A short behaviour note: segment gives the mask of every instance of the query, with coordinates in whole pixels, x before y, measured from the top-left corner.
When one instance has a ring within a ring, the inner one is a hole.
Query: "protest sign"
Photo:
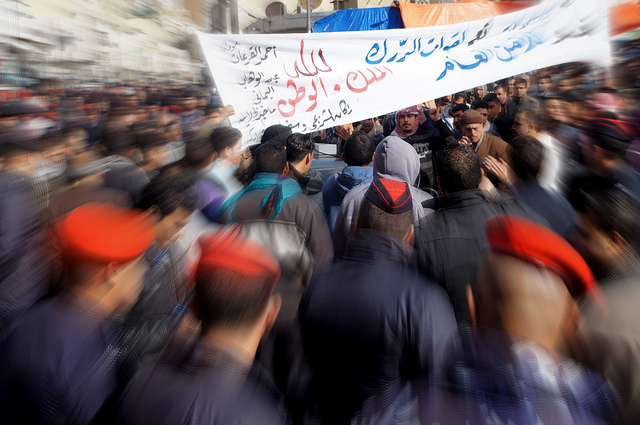
[[[288,125],[296,132],[306,133],[381,115],[442,96],[521,73],[565,62],[582,61],[607,64],[610,56],[607,31],[606,2],[595,0],[547,0],[539,5],[509,14],[453,25],[412,29],[308,34],[225,35],[199,34],[200,41],[223,102],[234,106],[236,113],[231,119],[232,124],[243,132],[245,143],[256,144],[265,128],[274,124]]]

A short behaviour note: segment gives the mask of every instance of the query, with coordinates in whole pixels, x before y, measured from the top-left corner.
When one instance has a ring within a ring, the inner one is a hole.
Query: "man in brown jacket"
[[[496,160],[502,160],[505,164],[508,159],[508,155],[509,145],[501,139],[489,133],[483,131],[484,121],[482,114],[475,110],[471,109],[464,112],[459,122],[464,136],[458,142],[470,146],[476,153],[481,161],[487,175],[492,181],[496,185],[502,189],[507,189],[501,183],[504,179],[494,175],[491,169],[487,167],[486,160],[488,156]]]
[[[481,159],[489,155],[496,159],[502,159],[507,161],[507,156],[508,144],[499,138],[483,131],[483,126],[484,122],[483,117],[480,113],[472,109],[470,109],[464,112],[459,122],[464,136],[461,138],[460,142],[471,146]]]

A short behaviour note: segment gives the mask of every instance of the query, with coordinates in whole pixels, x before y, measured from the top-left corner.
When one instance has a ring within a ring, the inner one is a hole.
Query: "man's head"
[[[138,147],[136,146],[134,137],[129,131],[123,130],[106,131],[103,136],[103,142],[109,155],[119,155],[131,157],[138,153]]]
[[[180,105],[184,110],[186,112],[190,112],[195,111],[198,105],[198,100],[195,96],[190,93],[188,93],[188,94],[182,97],[180,101]]]
[[[181,236],[181,232],[189,222],[192,214],[196,207],[197,200],[193,179],[188,176],[176,175],[159,175],[150,182],[144,190],[138,206],[149,212],[154,221],[157,233],[156,242],[163,249],[169,246]]]
[[[472,144],[476,144],[482,139],[483,135],[484,119],[482,115],[478,112],[472,109],[470,109],[464,112],[459,122],[461,128],[464,136],[467,137]]]
[[[182,141],[182,128],[181,123],[179,119],[175,119],[171,121],[166,125],[166,131],[170,137],[171,141],[177,142],[178,141]]]
[[[85,122],[88,124],[96,124],[100,120],[101,116],[101,112],[100,108],[98,104],[90,103],[92,104],[84,104],[84,112]]]
[[[564,344],[565,332],[573,323],[577,309],[573,296],[598,294],[595,278],[582,258],[564,239],[547,228],[518,217],[499,215],[488,219],[485,225],[485,233],[491,250],[479,267],[477,292],[468,291],[471,322],[476,326],[503,329],[512,334],[532,340],[553,350],[559,350]]]
[[[439,155],[436,167],[441,188],[446,193],[452,193],[467,190],[477,189],[479,185],[482,175],[480,160],[475,152],[471,147],[455,143],[451,143],[444,148]]]
[[[516,114],[512,128],[512,130],[514,137],[521,136],[529,136],[536,137],[540,128],[540,118],[537,112],[533,110],[524,110]]]
[[[475,110],[481,114],[483,118],[483,124],[487,122],[489,113],[489,105],[483,100],[481,99],[477,99],[473,101],[471,105],[471,109]]]
[[[287,159],[287,151],[285,146],[278,141],[269,141],[260,145],[259,145],[254,154],[255,173],[287,174],[289,170]]]
[[[239,236],[220,232],[201,237],[199,242],[202,252],[196,272],[193,298],[194,312],[201,321],[203,333],[219,341],[233,344],[253,357],[263,335],[267,333],[277,316],[281,305],[280,296],[272,294],[280,275],[279,263],[270,251],[252,240]]]
[[[374,153],[374,144],[364,131],[358,131],[351,134],[345,143],[343,157],[344,162],[349,166],[368,166],[373,159]]]
[[[572,205],[577,212],[576,229],[573,235],[574,245],[594,271],[599,275],[616,266],[614,260],[632,249],[630,245],[636,239],[640,218],[640,213],[632,197],[620,186],[598,176],[592,175],[575,181],[571,186],[571,195],[569,199]]]
[[[265,130],[261,138],[261,143],[265,143],[269,141],[275,141],[283,144],[284,145],[287,139],[292,133],[291,129],[290,127],[278,124],[275,124],[265,129]]]
[[[501,105],[500,101],[495,93],[489,93],[482,99],[487,105],[488,118],[487,116],[488,121],[493,122],[493,121],[501,111]]]
[[[156,170],[167,164],[168,160],[168,146],[170,139],[167,133],[156,131],[151,131],[137,136],[137,143],[140,148],[143,155],[144,169]]]
[[[411,244],[413,239],[413,204],[410,189],[407,183],[389,179],[375,177],[366,193],[360,207],[357,223],[357,229],[370,229],[378,231]]]
[[[451,112],[451,114],[454,119],[454,123],[458,128],[460,125],[460,120],[462,117],[463,113],[469,109],[469,108],[466,104],[462,103],[463,104],[458,104],[452,107]]]
[[[210,105],[205,107],[204,112],[205,116],[207,120],[215,119],[221,116],[221,115],[223,111],[223,107]]]
[[[510,96],[514,96],[515,90],[515,78],[509,78],[507,81],[507,94]]]
[[[100,157],[95,150],[87,150],[69,158],[65,174],[67,178],[72,184],[82,181],[96,181],[104,184],[104,174],[106,170],[107,159]]]
[[[547,74],[542,74],[538,79],[538,86],[539,90],[541,93],[545,93],[551,91],[552,80],[551,75]]]
[[[484,94],[484,90],[482,86],[478,86],[474,88],[474,94],[477,100],[478,99],[482,99],[482,98]]]
[[[587,162],[596,173],[603,175],[608,173],[609,168],[615,167],[618,162],[623,161],[629,144],[626,133],[618,123],[617,120],[601,118],[597,118],[590,121],[584,133],[586,138],[590,145],[585,147],[585,158]]]
[[[69,125],[63,129],[62,134],[64,141],[66,154],[68,158],[70,158],[80,153],[85,151],[87,148],[88,134],[86,130],[79,126]]]
[[[209,140],[203,139],[194,140],[186,144],[184,161],[186,165],[198,169],[205,169],[209,170],[217,157],[217,154]]]
[[[231,127],[217,127],[212,132],[210,136],[210,140],[213,145],[219,159],[225,160],[237,166],[240,164],[243,151],[242,146],[242,134],[238,129]]]
[[[370,119],[366,119],[360,122],[361,128],[365,133],[367,133],[373,129],[374,125],[374,119],[372,118],[368,118]]]
[[[571,91],[562,95],[561,101],[564,107],[566,116],[570,119],[576,122],[585,121],[588,115],[591,111],[587,104],[586,98],[582,93],[575,91]]]
[[[451,101],[452,105],[452,107],[456,105],[465,104],[466,104],[466,97],[464,93],[458,93],[454,94]]]
[[[527,93],[528,86],[527,81],[523,78],[516,78],[514,84],[514,96],[518,98],[520,98],[526,95]]]
[[[120,208],[110,204],[85,204],[66,215],[56,224],[55,229],[63,259],[69,271],[70,280],[75,288],[81,288],[82,293],[88,294],[100,304],[100,309],[109,314],[114,311],[129,309],[136,301],[141,289],[146,270],[145,262],[140,259],[142,255],[155,239],[155,229],[147,214],[139,210]]]
[[[416,151],[411,144],[406,143],[404,140],[396,136],[390,135],[381,141],[376,148],[373,163],[373,174],[381,178],[387,178],[406,182],[410,185],[416,185],[420,172],[420,159]]]
[[[498,86],[494,87],[494,93],[497,97],[502,105],[506,103],[508,95],[506,90],[504,86]]]
[[[310,134],[293,133],[286,139],[286,151],[287,161],[292,165],[302,174],[305,175],[311,167],[315,145],[313,139]]]
[[[417,107],[413,106],[402,110],[397,112],[396,115],[397,125],[405,132],[409,132],[418,126],[418,118],[419,112]]]
[[[559,96],[554,94],[550,94],[549,96],[544,99],[543,106],[540,112],[544,118],[547,124],[552,124],[558,122],[566,122],[567,120],[565,113],[565,109]]]
[[[10,168],[18,172],[33,175],[41,164],[46,148],[42,141],[36,137],[29,134],[20,123],[14,126],[3,129],[0,133],[0,158],[3,162],[3,168],[8,169]]]
[[[509,158],[509,165],[520,180],[536,180],[541,170],[544,157],[544,148],[540,142],[535,138],[531,136],[517,136],[510,142],[511,148],[508,152]]]
[[[557,81],[557,91],[560,93],[566,93],[576,89],[577,85],[575,79],[569,76],[565,76]]]

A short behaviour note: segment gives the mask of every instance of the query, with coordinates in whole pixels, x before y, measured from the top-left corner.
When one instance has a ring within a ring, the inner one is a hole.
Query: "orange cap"
[[[595,296],[599,294],[597,282],[589,267],[579,253],[562,237],[545,227],[519,217],[504,215],[498,215],[487,219],[485,226],[485,232],[491,251],[512,256],[529,263],[547,268],[562,278],[572,295],[577,297],[585,292]]]
[[[155,241],[156,233],[154,225],[147,213],[137,209],[123,209],[110,204],[102,204],[90,203],[77,208],[62,218],[57,227],[57,233],[60,239],[63,255],[70,260],[76,262],[106,264],[111,262],[126,263],[141,255]]]
[[[197,274],[205,273],[213,275],[223,272],[237,276],[237,284],[251,284],[258,280],[262,281],[266,278],[271,278],[274,287],[280,276],[280,269],[279,262],[267,248],[247,238],[231,233],[221,232],[203,236],[199,240],[202,251],[198,267]]]

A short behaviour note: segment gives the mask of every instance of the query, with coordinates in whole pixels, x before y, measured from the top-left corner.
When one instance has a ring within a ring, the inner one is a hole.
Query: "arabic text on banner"
[[[258,143],[265,128],[274,124],[288,125],[296,132],[305,133],[381,115],[442,96],[531,70],[572,61],[608,63],[610,55],[607,29],[606,2],[598,0],[547,0],[539,5],[513,13],[455,25],[410,29],[309,34],[225,35],[200,34],[200,41],[223,102],[234,106],[236,113],[231,119],[232,124],[243,132],[245,145]]]

